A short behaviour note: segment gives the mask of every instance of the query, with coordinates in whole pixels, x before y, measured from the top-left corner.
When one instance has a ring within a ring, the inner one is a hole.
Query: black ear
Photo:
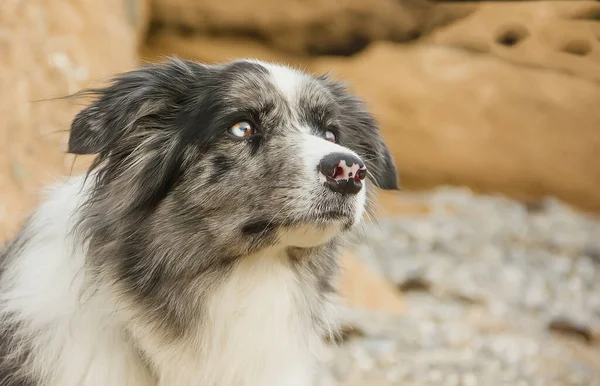
[[[365,143],[369,148],[367,158],[371,156],[375,159],[366,161],[371,167],[370,169],[376,184],[379,188],[387,190],[399,190],[399,176],[393,158],[389,149],[383,140],[379,136],[379,132],[375,135],[378,139],[372,142],[380,142],[378,143]]]
[[[324,81],[334,96],[340,109],[341,130],[342,134],[341,141],[343,146],[347,146],[361,156],[367,165],[368,175],[379,188],[387,190],[399,190],[399,178],[393,158],[389,149],[382,138],[378,125],[361,100],[348,92],[346,87],[343,83],[330,80],[328,75],[324,75],[318,79]]]
[[[117,127],[105,127],[102,123],[102,118],[97,106],[94,104],[78,113],[72,122],[68,145],[68,152],[72,154],[84,155],[85,154],[94,154],[102,152],[111,142],[116,135]]]
[[[92,154],[101,153],[109,148],[112,142],[122,135],[133,125],[140,116],[140,109],[144,100],[150,100],[151,93],[148,85],[152,75],[149,69],[145,69],[119,75],[112,80],[112,84],[105,88],[81,91],[79,95],[91,97],[95,99],[93,103],[78,113],[72,122],[68,146],[68,152],[74,154]]]
[[[389,149],[381,137],[374,121],[369,122],[364,116],[358,125],[358,132],[354,134],[359,138],[356,142],[351,139],[349,147],[354,150],[362,157],[366,164],[369,176],[374,182],[377,187],[386,190],[399,190],[399,176],[393,158]]]
[[[183,60],[172,60],[165,63],[150,65],[143,68],[116,76],[108,87],[82,91],[78,95],[94,97],[94,102],[89,106],[78,113],[72,122],[68,146],[68,152],[74,154],[92,154],[101,153],[110,148],[111,144],[132,129],[140,119],[159,112],[166,105],[173,105],[173,99],[185,94],[185,88],[194,83],[194,77],[193,66]]]

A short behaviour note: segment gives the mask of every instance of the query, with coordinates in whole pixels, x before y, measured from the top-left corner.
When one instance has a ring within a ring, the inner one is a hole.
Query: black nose
[[[330,153],[323,158],[319,163],[317,168],[324,185],[332,191],[343,194],[355,194],[359,192],[363,185],[362,180],[365,180],[367,169],[363,162],[357,157],[351,154],[343,153]]]

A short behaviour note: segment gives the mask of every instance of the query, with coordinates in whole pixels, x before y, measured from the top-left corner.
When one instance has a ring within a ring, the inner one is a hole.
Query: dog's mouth
[[[362,213],[363,209],[356,200],[340,199],[332,199],[329,197],[323,197],[322,199],[316,200],[309,210],[305,214],[303,219],[306,223],[324,227],[341,225],[343,230],[353,226],[355,222],[359,221],[358,215]]]
[[[326,210],[313,213],[305,219],[305,223],[314,225],[318,228],[326,228],[331,226],[340,227],[341,230],[346,230],[351,228],[355,221],[355,215],[354,211],[347,209],[348,210],[340,209],[335,209],[333,210]]]
[[[351,223],[354,221],[354,214],[352,211],[340,210],[328,210],[324,211],[315,211],[296,218],[296,219],[278,224],[284,227],[290,227],[306,225],[311,225],[319,227],[323,226],[327,226],[338,223],[344,223],[342,224]]]
[[[275,239],[277,244],[304,248],[322,245],[326,243],[337,235],[352,228],[356,220],[356,214],[352,208],[342,207],[335,208],[314,208],[294,218],[288,218],[284,221],[255,219],[248,222],[242,228],[242,233],[247,236],[260,239],[267,238],[277,235]]]
[[[283,227],[280,240],[283,245],[301,248],[314,247],[319,245],[323,245],[341,233],[352,228],[354,221],[354,213],[350,210],[324,210],[322,211],[314,211],[305,215],[298,219],[287,227]]]
[[[351,211],[343,210],[330,210],[326,211],[318,212],[314,217],[318,220],[328,220],[332,221],[341,220],[341,221],[346,220],[350,220],[353,218],[353,214]]]
[[[265,234],[278,228],[292,228],[305,225],[326,226],[336,223],[351,223],[354,218],[354,213],[349,210],[334,209],[336,210],[331,210],[317,211],[305,214],[305,215],[284,221],[278,221],[273,219],[269,220],[265,219],[249,221],[242,228],[242,233],[248,235]]]

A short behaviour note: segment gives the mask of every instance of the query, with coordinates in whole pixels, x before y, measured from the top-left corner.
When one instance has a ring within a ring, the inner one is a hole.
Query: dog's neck
[[[206,304],[206,320],[198,330],[197,335],[186,344],[174,346],[168,351],[162,344],[145,348],[152,356],[161,384],[194,385],[227,385],[304,386],[311,385],[316,357],[322,344],[320,332],[315,328],[312,314],[323,306],[323,300],[313,287],[303,283],[291,266],[284,250],[275,250],[246,258],[238,263],[229,276],[214,292]],[[151,340],[143,339],[151,345]]]

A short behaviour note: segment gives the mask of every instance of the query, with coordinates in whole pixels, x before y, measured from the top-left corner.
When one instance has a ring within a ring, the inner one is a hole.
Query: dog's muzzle
[[[366,177],[367,169],[364,163],[357,157],[351,154],[345,153],[330,153],[321,159],[317,167],[320,179],[329,190],[344,195],[350,195],[357,194],[363,187],[363,181]]]

